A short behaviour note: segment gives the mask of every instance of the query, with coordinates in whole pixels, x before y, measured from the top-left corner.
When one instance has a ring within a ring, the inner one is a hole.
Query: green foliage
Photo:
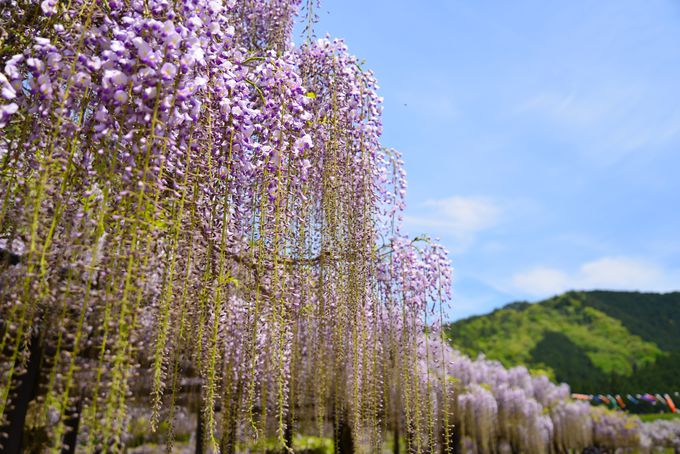
[[[573,342],[565,335],[559,332],[548,331],[531,351],[531,359],[555,372],[555,379],[560,382],[570,383],[574,387],[581,390],[586,384],[602,390],[606,383],[607,376],[595,366],[584,350]]]
[[[297,434],[294,439],[293,444],[295,452],[302,452],[308,454],[333,454],[335,450],[332,438],[324,437],[308,436]]]
[[[680,420],[680,413],[652,413],[648,414],[644,414],[638,415],[642,422],[650,422],[658,420],[673,420],[677,419]]]
[[[620,321],[630,332],[656,344],[664,351],[680,349],[680,292],[676,292],[664,294],[632,292],[593,291],[591,292],[580,292],[576,294],[586,304]]]
[[[483,352],[489,358],[501,360],[507,367],[522,364],[532,369],[543,369],[556,379],[570,384],[576,392],[661,392],[678,389],[680,385],[680,332],[678,328],[680,309],[680,293],[658,294],[627,292],[594,291],[590,292],[571,292],[534,304],[523,302],[513,303],[486,315],[473,317],[456,322],[446,327],[449,340],[459,349],[473,356]]]
[[[157,445],[164,448],[167,442],[164,436],[169,430],[169,425],[168,421],[162,421],[156,431],[150,431],[148,423],[148,415],[131,418],[128,429],[129,439],[126,445],[128,448],[132,448],[149,445]],[[189,442],[191,436],[191,432],[187,431],[175,432],[174,442],[179,443],[184,443]]]
[[[333,439],[328,437],[308,436],[309,435],[296,434],[293,440],[293,448],[296,453],[311,454],[333,454],[335,450],[334,446]],[[263,437],[255,442],[251,441],[239,445],[239,451],[273,453],[281,453],[286,451],[277,437]]]

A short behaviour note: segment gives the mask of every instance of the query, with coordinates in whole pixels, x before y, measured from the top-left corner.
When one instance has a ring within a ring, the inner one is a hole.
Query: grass
[[[650,422],[658,420],[671,420],[680,419],[680,413],[655,413],[653,414],[642,414],[638,415],[643,422]]]

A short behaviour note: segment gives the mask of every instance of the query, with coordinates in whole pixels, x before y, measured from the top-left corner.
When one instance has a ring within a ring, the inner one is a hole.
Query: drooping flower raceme
[[[415,367],[423,344],[418,336],[441,318],[440,304],[448,299],[451,277],[446,251],[431,240],[410,241],[400,231],[399,215],[404,207],[405,175],[400,157],[380,145],[382,104],[372,72],[363,69],[341,40],[323,39],[295,48],[290,39],[297,1],[261,0],[247,2],[199,0],[14,2],[0,12],[0,195],[0,239],[4,245],[0,276],[1,355],[0,414],[9,419],[21,371],[35,363],[30,344],[46,359],[37,363],[43,387],[34,419],[47,430],[52,452],[60,449],[72,407],[81,408],[81,441],[88,451],[122,449],[129,395],[150,395],[151,427],[172,426],[174,407],[187,394],[198,393],[205,436],[215,449],[235,446],[236,440],[274,434],[284,444],[296,417],[348,426],[375,446],[380,444],[386,411],[398,411],[388,396],[398,395],[418,447],[435,444],[434,376]]]

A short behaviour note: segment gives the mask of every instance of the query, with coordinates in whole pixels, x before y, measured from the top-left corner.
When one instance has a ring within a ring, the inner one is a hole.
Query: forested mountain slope
[[[525,302],[512,303],[489,314],[467,318],[448,325],[447,332],[451,344],[473,356],[483,352],[489,358],[501,360],[506,366],[524,364],[531,368],[545,370],[557,380],[569,383],[574,391],[590,393],[616,392],[625,393],[674,391],[680,389],[680,292],[662,294],[633,292],[590,291],[586,292],[570,292],[533,304]]]

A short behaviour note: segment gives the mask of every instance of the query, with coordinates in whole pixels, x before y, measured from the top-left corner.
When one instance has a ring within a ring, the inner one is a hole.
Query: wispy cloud
[[[580,145],[575,148],[595,162],[608,164],[636,152],[649,153],[651,148],[665,145],[677,139],[680,135],[680,112],[673,106],[663,102],[649,86],[632,82],[611,83],[594,80],[591,85],[580,89],[567,90],[563,87],[554,89],[547,87],[522,102],[516,107],[515,114],[525,116],[539,116],[541,121],[545,121],[568,140]]]
[[[439,215],[440,221],[453,230],[465,233],[474,232],[488,228],[496,224],[501,214],[501,209],[496,203],[486,198],[474,197],[453,196],[449,198],[436,200],[428,200],[424,205],[431,208]]]
[[[518,290],[533,296],[545,296],[575,289],[585,290],[591,289],[669,291],[680,289],[680,270],[668,270],[652,262],[628,257],[605,257],[582,264],[576,271],[567,271],[551,267],[537,267],[515,274],[512,279],[512,285]]]
[[[457,237],[467,237],[494,226],[498,223],[503,211],[498,203],[483,197],[452,196],[448,198],[427,200],[424,204],[421,216],[407,216],[406,221],[411,224],[420,227],[432,228]]]
[[[566,273],[557,269],[546,267],[538,267],[527,271],[515,274],[512,279],[513,284],[518,290],[531,295],[540,295],[557,294],[569,288],[570,276]]]
[[[520,114],[529,113],[538,113],[545,115],[565,126],[573,127],[586,126],[594,121],[598,121],[604,117],[611,108],[611,104],[594,99],[585,99],[582,97],[577,97],[577,92],[573,90],[567,93],[563,93],[555,91],[543,91],[526,100],[516,108],[516,113]]]

